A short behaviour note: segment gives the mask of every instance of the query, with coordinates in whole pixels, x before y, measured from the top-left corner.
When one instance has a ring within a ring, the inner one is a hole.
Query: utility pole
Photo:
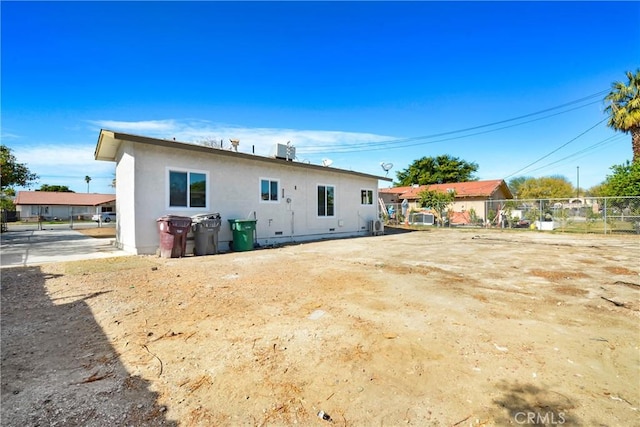
[[[577,198],[579,198],[579,194],[580,190],[579,185],[579,166],[577,166],[577,189],[576,187],[577,194]]]

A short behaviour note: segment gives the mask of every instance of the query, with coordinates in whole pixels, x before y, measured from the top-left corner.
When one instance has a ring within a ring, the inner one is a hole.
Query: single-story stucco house
[[[116,194],[83,193],[61,192],[33,191],[19,191],[14,201],[18,213],[21,220],[26,221],[38,221],[39,217],[49,220],[56,219],[66,221],[70,219],[91,219],[92,215],[104,212],[114,212],[116,203]]]
[[[396,210],[399,210],[397,205],[406,200],[409,204],[409,210],[418,211],[423,208],[419,205],[420,193],[426,190],[446,192],[454,192],[454,201],[448,209],[452,211],[455,218],[468,218],[464,215],[454,215],[473,211],[477,217],[486,220],[488,211],[500,209],[500,201],[513,198],[512,193],[503,179],[494,180],[476,181],[441,184],[405,186],[379,189],[380,198],[387,205],[394,205]]]
[[[121,133],[102,129],[99,134],[94,156],[95,160],[116,162],[116,209],[117,213],[116,244],[125,251],[136,254],[153,254],[157,252],[160,242],[157,219],[166,215],[191,216],[210,213],[219,213],[223,219],[218,235],[220,249],[225,251],[234,238],[228,220],[256,219],[256,240],[260,245],[365,235],[371,233],[372,224],[379,220],[378,186],[379,180],[392,181],[388,178],[290,160],[286,147],[278,144],[270,157],[175,141]]]

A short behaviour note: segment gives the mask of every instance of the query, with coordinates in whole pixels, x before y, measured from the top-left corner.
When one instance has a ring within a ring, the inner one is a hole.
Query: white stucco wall
[[[124,141],[117,156],[116,187],[118,222],[117,238],[119,246],[126,251],[138,254],[154,254],[158,248],[159,238],[156,219],[167,214],[189,216],[204,213],[219,212],[223,218],[219,234],[220,250],[227,250],[233,236],[227,219],[257,218],[257,238],[260,245],[325,238],[333,238],[366,234],[368,221],[378,219],[377,196],[378,179],[336,172],[329,168],[318,170],[296,166],[283,160],[276,163],[216,154],[217,149],[202,153]],[[168,172],[170,168],[208,174],[206,208],[169,208]],[[317,188],[318,184],[335,186],[335,215],[331,217],[317,217]],[[279,184],[279,200],[275,202],[262,202],[260,196],[260,179],[278,180]],[[361,193],[363,189],[373,191],[373,204],[361,205]]]
[[[135,170],[136,170],[135,147],[133,143],[125,142],[121,146],[116,157],[116,211],[117,215],[116,230],[116,241],[118,246],[125,251],[137,254],[150,253],[156,250],[148,247],[146,252],[140,252],[136,246],[136,235],[137,229],[135,219],[136,215],[135,194],[137,193],[136,189]]]

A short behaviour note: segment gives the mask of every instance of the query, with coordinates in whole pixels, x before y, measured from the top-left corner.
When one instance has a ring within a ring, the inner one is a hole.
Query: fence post
[[[538,231],[541,231],[542,227],[543,215],[543,203],[541,198],[539,201],[539,222]]]
[[[484,208],[483,223],[483,228],[488,228],[487,226],[488,208],[488,202],[485,198],[484,204]]]
[[[605,196],[604,201],[604,233],[606,236],[607,232],[607,199]]]

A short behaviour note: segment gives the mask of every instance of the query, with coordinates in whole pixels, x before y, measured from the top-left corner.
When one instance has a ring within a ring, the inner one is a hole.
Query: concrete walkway
[[[114,239],[110,238],[97,238],[89,237],[70,229],[51,229],[47,230],[33,230],[4,232],[0,236],[0,268],[45,264],[45,263],[125,256],[130,254],[119,249],[113,245]]]

